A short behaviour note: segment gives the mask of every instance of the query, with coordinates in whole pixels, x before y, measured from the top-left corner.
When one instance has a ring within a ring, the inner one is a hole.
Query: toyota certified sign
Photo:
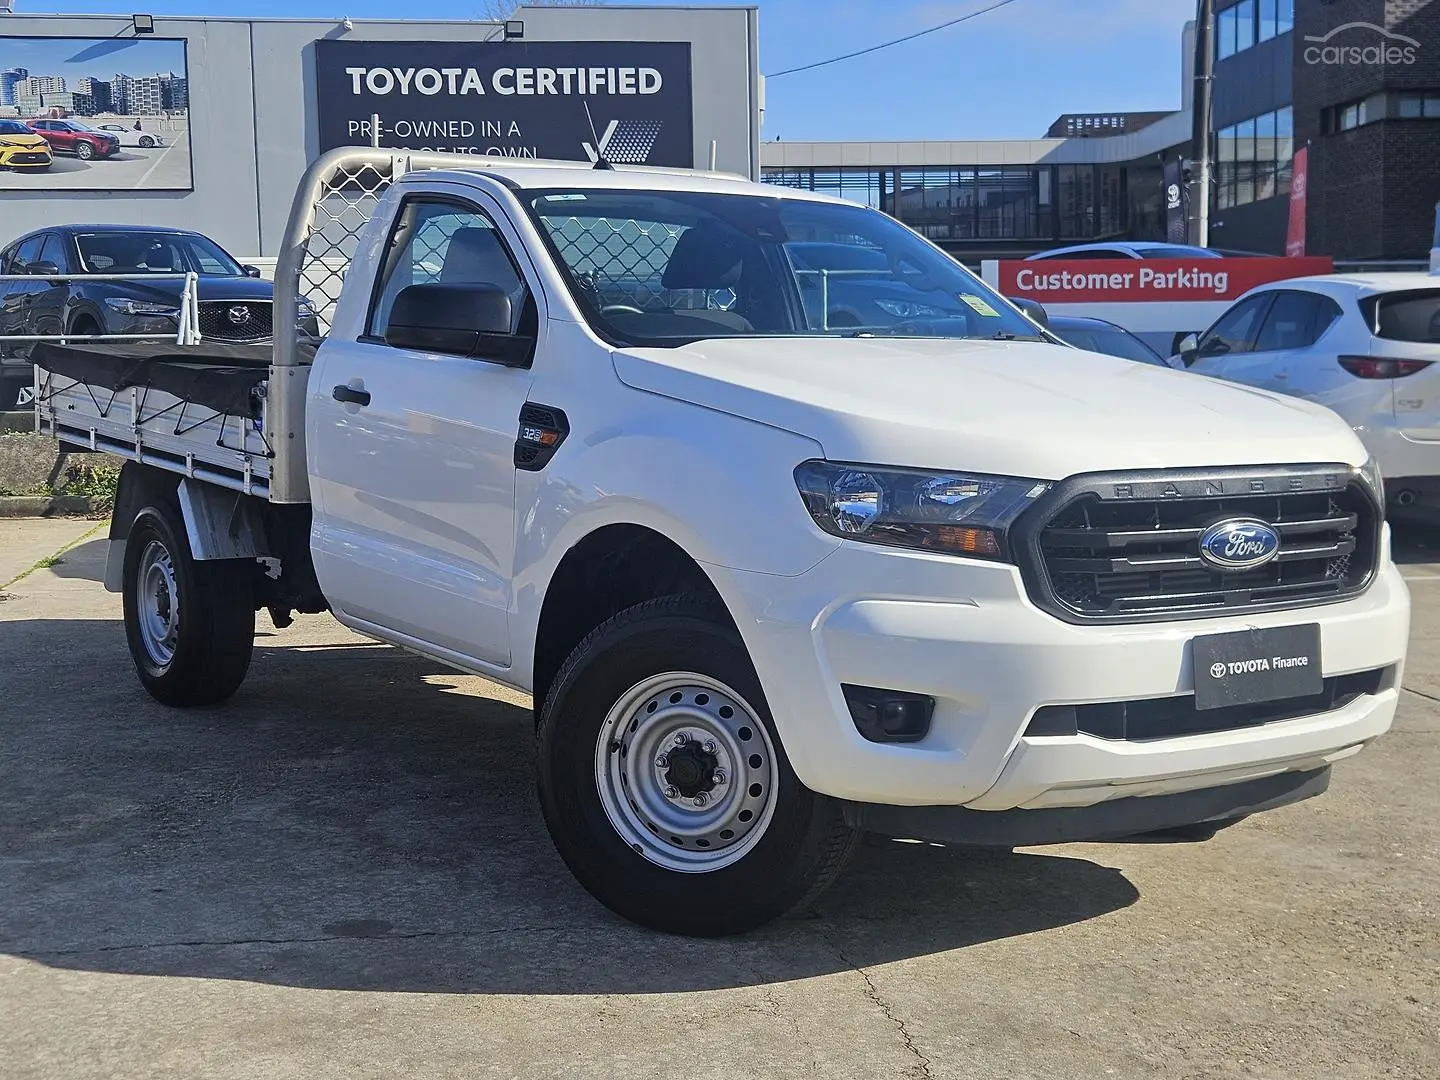
[[[372,144],[372,116],[379,115],[379,142],[382,148],[527,158],[551,158],[686,167],[694,166],[690,43],[680,42],[365,42],[321,40],[315,44],[320,149]]]

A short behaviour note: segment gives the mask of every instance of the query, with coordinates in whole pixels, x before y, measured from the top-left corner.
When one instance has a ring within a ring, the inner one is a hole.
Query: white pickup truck
[[[123,593],[125,630],[141,681],[161,703],[195,707],[227,699],[246,676],[257,610],[285,626],[294,612],[327,612],[355,631],[534,694],[541,806],[557,848],[583,886],[623,917],[670,931],[707,935],[746,931],[814,896],[839,872],[861,831],[963,845],[1021,846],[1174,831],[1194,836],[1325,790],[1332,766],[1387,730],[1395,712],[1410,623],[1408,592],[1391,560],[1379,477],[1356,436],[1334,414],[1306,402],[1063,347],[945,254],[882,213],[826,197],[702,173],[344,150],[317,161],[300,188],[277,272],[275,327],[295,326],[297,296],[307,293],[330,325],[321,344],[279,332],[272,354],[228,346],[38,346],[37,422],[68,444],[127,455],[113,519],[107,587]]]

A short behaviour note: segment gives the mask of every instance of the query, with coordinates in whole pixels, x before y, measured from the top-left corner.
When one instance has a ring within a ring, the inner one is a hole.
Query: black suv
[[[148,282],[145,275],[197,273],[201,337],[231,343],[264,343],[272,340],[272,287],[255,267],[243,266],[211,240],[195,232],[146,226],[56,226],[25,235],[0,252],[0,275],[25,275],[34,281],[0,283],[0,410],[13,407],[31,384],[30,344],[2,340],[12,335],[155,335],[158,341],[176,336],[183,283],[178,277]],[[313,336],[319,334],[314,310],[302,299],[299,331]],[[133,275],[130,281],[86,281],[86,275]]]

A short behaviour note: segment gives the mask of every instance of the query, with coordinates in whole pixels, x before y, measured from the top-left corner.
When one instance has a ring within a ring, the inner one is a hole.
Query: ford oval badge
[[[1267,564],[1277,556],[1281,543],[1279,535],[1273,527],[1261,520],[1245,518],[1220,521],[1206,529],[1200,538],[1199,552],[1203,561],[1222,571],[1236,571],[1252,569]]]

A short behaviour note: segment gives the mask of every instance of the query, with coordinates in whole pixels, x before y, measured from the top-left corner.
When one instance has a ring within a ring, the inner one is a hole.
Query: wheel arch
[[[717,587],[699,561],[676,542],[653,528],[631,523],[605,523],[582,537],[565,552],[550,578],[540,608],[534,644],[532,684],[537,716],[555,679],[568,656],[591,631],[619,612],[644,602],[666,596],[692,594],[712,599],[720,610],[729,611]]]

